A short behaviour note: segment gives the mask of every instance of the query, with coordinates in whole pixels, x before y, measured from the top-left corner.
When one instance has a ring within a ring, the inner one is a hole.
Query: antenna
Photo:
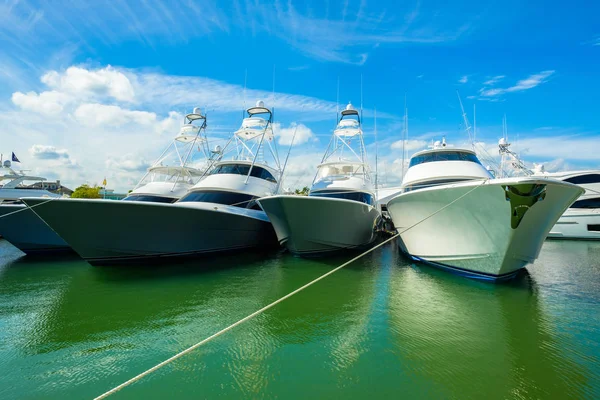
[[[375,193],[377,199],[378,197],[378,150],[377,129],[377,120],[376,107],[374,110],[374,124],[375,146]]]
[[[476,105],[474,102],[473,107],[473,116],[474,120],[473,129],[473,141],[475,144],[476,136]]]
[[[336,121],[338,120],[339,116],[339,98],[340,80],[339,76],[338,74],[337,83],[337,89],[336,106]]]
[[[468,120],[460,95],[458,90],[456,90],[462,113],[462,115],[466,130],[470,141],[473,147],[474,141],[471,136],[471,132],[470,131],[471,127]]]
[[[363,76],[361,73],[360,88],[360,118],[362,122],[363,116]]]
[[[408,126],[407,105],[407,97],[405,92],[405,107],[404,124],[403,131],[401,136],[402,140],[402,165],[401,169],[402,173],[402,178],[403,180],[405,169],[405,157],[406,155],[405,146],[408,134]]]
[[[280,175],[278,184],[276,188],[275,193],[278,193],[281,185],[282,184],[285,171],[291,151],[294,143],[298,127],[298,124],[296,124],[292,138],[288,152]],[[302,110],[305,109],[303,105]]]
[[[275,63],[273,66],[272,86],[272,101],[271,110],[274,115],[275,107]]]
[[[244,86],[243,95],[243,102],[242,119],[245,115],[245,112],[247,108],[246,101],[246,96],[247,78],[247,67],[245,70]]]

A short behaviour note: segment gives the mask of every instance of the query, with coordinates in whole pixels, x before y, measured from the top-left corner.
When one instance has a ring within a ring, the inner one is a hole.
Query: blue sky
[[[106,174],[110,186],[123,190],[131,187],[177,132],[183,113],[198,105],[208,110],[210,138],[221,139],[240,124],[244,79],[247,72],[247,105],[259,98],[275,108],[283,154],[296,123],[300,143],[291,153],[287,187],[309,184],[335,122],[336,86],[340,79],[340,103],[360,104],[360,77],[363,76],[364,123],[370,155],[374,159],[373,111],[376,107],[381,181],[391,186],[400,180],[400,156],[397,142],[400,138],[405,94],[408,100],[411,153],[444,135],[457,146],[466,140],[456,93],[459,89],[472,123],[473,103],[477,108],[478,138],[492,153],[500,135],[503,114],[507,115],[509,138],[526,162],[544,162],[548,169],[600,168],[599,72],[600,62],[600,3],[579,0],[568,4],[537,1],[470,1],[452,4],[442,1],[307,1],[303,2],[219,1],[71,1],[63,3],[9,0],[0,0],[0,148],[5,155],[15,150],[24,167],[75,186],[83,182],[100,183]]]

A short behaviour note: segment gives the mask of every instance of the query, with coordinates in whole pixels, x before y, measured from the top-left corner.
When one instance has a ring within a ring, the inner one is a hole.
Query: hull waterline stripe
[[[481,183],[454,200],[423,219],[408,227],[382,242],[348,261],[324,274],[293,291],[223,329],[195,344],[156,365],[108,391],[94,398],[94,400],[99,400],[104,399],[111,395],[132,384],[155,371],[191,352],[208,342],[216,338],[243,323],[259,315],[273,307],[334,273],[375,250],[397,238],[402,234],[432,217],[444,210],[468,195],[488,181],[486,180]]]

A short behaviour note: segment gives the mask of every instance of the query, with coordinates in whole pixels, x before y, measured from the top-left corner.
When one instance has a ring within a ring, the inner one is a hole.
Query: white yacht
[[[31,189],[24,182],[44,182],[46,178],[30,175],[26,175],[24,171],[17,171],[12,168],[11,161],[7,160],[2,165],[0,175],[0,236],[25,253],[30,254],[60,251],[69,251],[69,247],[64,241],[30,210],[21,202],[20,197],[39,197],[47,201],[61,196],[44,189]]]
[[[359,112],[350,104],[341,113],[338,123],[328,147],[319,166],[308,196],[280,195],[260,198],[258,202],[271,220],[279,241],[283,245],[292,253],[303,256],[313,256],[346,249],[359,248],[371,244],[376,238],[376,230],[382,218],[375,203],[375,199],[369,166],[367,161]]]
[[[172,204],[157,202],[124,201],[107,203],[97,207],[97,211],[89,207],[90,203],[72,199],[55,201],[40,205],[36,211],[42,219],[64,238],[78,254],[92,264],[120,263],[167,257],[186,256],[254,247],[276,242],[273,229],[266,215],[254,201],[259,197],[275,193],[281,173],[272,128],[272,112],[259,101],[256,106],[247,110],[248,116],[224,148],[214,151],[209,170],[205,176],[178,201]],[[82,231],[81,227],[76,228],[62,217],[69,214],[73,219],[82,219],[92,215],[99,222]],[[223,160],[225,152],[231,147],[235,150],[233,159],[227,161]],[[40,204],[38,199],[23,199],[29,205]]]
[[[528,169],[516,154],[509,149],[511,145],[505,136],[499,140],[499,151],[501,155],[500,173],[504,176],[508,176],[512,174],[554,179],[575,184],[585,189],[585,193],[565,211],[548,234],[548,238],[557,239],[573,239],[600,240],[600,170],[590,170],[551,172],[545,171],[543,164],[534,164],[533,170]]]
[[[558,239],[575,239],[600,240],[600,170],[549,172],[544,171],[542,166],[538,166],[533,172],[533,176],[554,179],[575,184],[585,189],[585,193],[567,209],[554,226],[548,235],[549,238]]]
[[[205,162],[208,154],[208,145],[205,133],[206,119],[196,108],[193,113],[186,115],[183,126],[178,134],[153,165],[135,188],[124,200],[173,203],[189,190],[202,174],[203,170],[189,166],[199,152],[205,156],[201,162]],[[40,197],[45,202],[50,198],[62,197],[43,190],[22,189],[17,186],[24,180],[44,181],[43,178],[17,174],[13,173],[2,176],[13,181],[4,185],[0,192],[3,203],[12,202],[0,205],[0,215],[7,215],[0,218],[0,234],[8,241],[26,254],[58,252],[71,250],[70,246],[36,215],[37,209],[25,210],[26,206],[18,199],[22,197]],[[65,199],[63,200],[77,202],[81,215],[93,216],[102,206],[113,207],[114,200]],[[63,222],[75,228],[72,215],[62,214]],[[97,229],[97,224],[89,224],[90,229]],[[171,166],[163,165],[168,160],[172,162]],[[202,150],[197,152],[196,145]]]
[[[482,166],[474,151],[470,150],[447,147],[445,141],[434,143],[433,148],[416,153],[412,157],[402,185],[402,193],[391,199],[387,206],[400,236],[399,245],[402,250],[416,260],[421,261],[471,277],[492,280],[510,278],[526,265],[536,259],[546,236],[563,212],[583,193],[583,189],[572,184],[549,179],[532,177],[493,179],[489,171]]]

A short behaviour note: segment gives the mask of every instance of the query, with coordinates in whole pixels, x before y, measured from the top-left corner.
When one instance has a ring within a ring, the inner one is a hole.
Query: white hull
[[[575,239],[596,240],[600,240],[600,230],[597,229],[600,227],[600,209],[568,209],[562,216],[550,231],[548,238],[559,239]]]
[[[23,204],[4,204],[0,206],[0,235],[18,249],[27,254],[58,252],[70,251],[70,247],[46,224],[31,210],[23,210],[27,207]],[[48,198],[44,198],[40,201],[48,201]],[[10,215],[4,216],[11,213],[15,213]]]
[[[49,225],[83,258],[92,263],[121,263],[138,259],[183,256],[248,248],[275,243],[275,237],[270,223],[264,212],[208,203],[190,203],[169,204],[129,201],[82,200],[78,199],[60,199],[36,207],[35,211]],[[27,204],[32,205],[40,202],[35,199],[23,199]],[[69,219],[62,218],[69,214]]]
[[[396,227],[401,234],[399,243],[402,250],[414,258],[440,266],[461,270],[466,274],[489,279],[495,279],[512,276],[519,270],[536,259],[545,238],[554,224],[567,208],[584,191],[575,185],[541,179],[517,178],[487,181],[483,184],[479,181],[421,189],[401,194],[388,202],[388,209]],[[507,185],[526,194],[532,184],[545,185],[545,196],[517,196],[504,190]],[[460,199],[440,212],[439,210],[458,199]]]
[[[316,255],[328,252],[365,246],[375,241],[377,225],[381,217],[376,208],[356,201],[332,198],[304,196],[285,196],[281,195],[263,198],[257,201],[268,216],[273,225],[279,241],[283,245],[292,253],[300,255]]]

